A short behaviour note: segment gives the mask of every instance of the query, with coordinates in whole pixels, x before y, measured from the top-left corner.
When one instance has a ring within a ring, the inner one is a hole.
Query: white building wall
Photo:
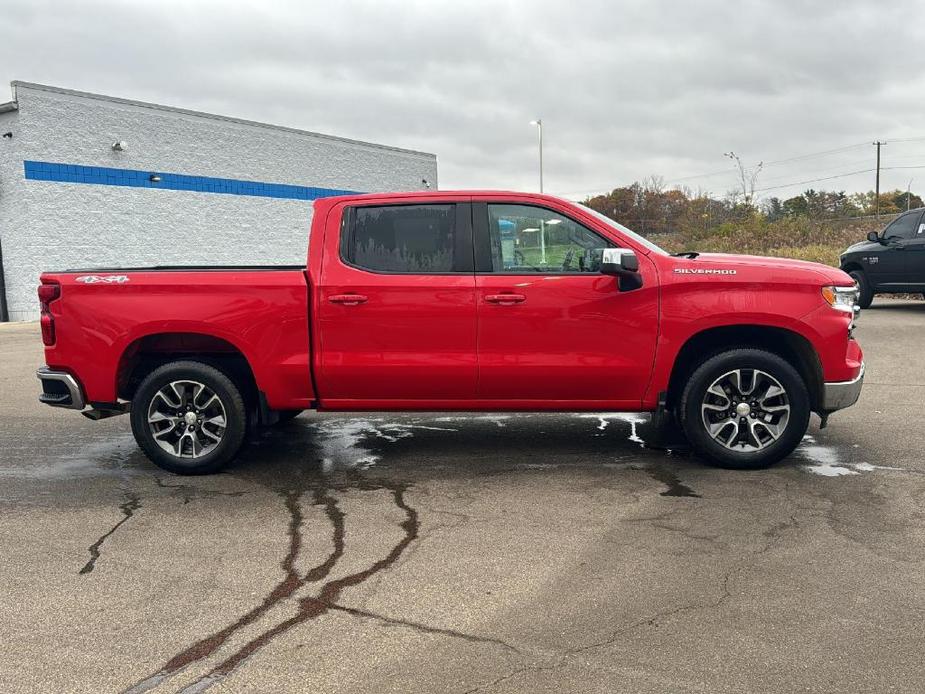
[[[0,114],[0,133],[13,131],[13,139],[0,139],[0,236],[10,320],[25,320],[37,318],[36,284],[41,271],[96,266],[263,264],[303,264],[312,206],[309,200],[220,193],[26,179],[23,162],[31,161],[366,192],[421,189],[423,179],[436,189],[437,169],[434,155],[163,107],[14,82],[17,111]],[[125,152],[111,149],[115,141],[126,141]]]

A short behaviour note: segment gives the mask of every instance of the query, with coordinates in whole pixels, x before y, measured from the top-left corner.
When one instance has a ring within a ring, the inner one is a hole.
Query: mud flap
[[[640,435],[647,447],[659,450],[673,450],[688,449],[690,445],[672,409],[668,408],[663,394],[659,401],[658,407],[652,414],[649,422],[640,426]]]

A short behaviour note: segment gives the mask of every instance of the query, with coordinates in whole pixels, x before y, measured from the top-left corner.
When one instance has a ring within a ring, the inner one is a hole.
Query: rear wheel
[[[852,270],[849,274],[854,281],[859,290],[858,305],[863,309],[869,308],[873,299],[873,292],[864,272],[861,270]]]
[[[136,440],[149,459],[161,468],[180,474],[205,474],[217,472],[233,459],[242,446],[246,429],[246,410],[239,390],[233,381],[215,367],[194,361],[178,361],[161,366],[148,375],[139,386],[132,401],[131,418],[132,430]]]
[[[794,367],[775,354],[756,349],[736,349],[713,356],[693,372],[684,390],[679,410],[682,427],[694,450],[708,460],[722,467],[738,469],[755,469],[769,466],[790,454],[800,442],[808,427],[810,403],[806,385]]]

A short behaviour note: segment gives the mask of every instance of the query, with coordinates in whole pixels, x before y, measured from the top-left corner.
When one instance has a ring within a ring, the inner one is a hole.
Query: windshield
[[[649,240],[606,216],[580,203],[576,203],[578,206],[609,226],[617,230],[651,251],[655,252],[662,255],[669,255],[667,252]]]

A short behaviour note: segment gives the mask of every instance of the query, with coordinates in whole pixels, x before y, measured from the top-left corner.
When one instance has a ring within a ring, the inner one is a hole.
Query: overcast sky
[[[903,188],[914,177],[913,190],[925,191],[925,52],[922,34],[923,5],[915,0],[811,2],[771,0],[556,2],[356,2],[114,1],[1,0],[0,5],[0,82],[23,80],[189,108],[437,153],[441,188],[537,189],[537,132],[528,122],[540,116],[544,121],[546,191],[574,197],[607,190],[650,175],[722,195],[736,184],[724,152],[734,149],[746,163],[769,162],[758,178],[758,188],[787,198],[808,187],[853,190],[873,189],[873,173],[796,185],[800,182],[874,167],[873,139],[889,140],[883,151],[883,188]],[[791,158],[833,149],[839,152],[795,160]]]

